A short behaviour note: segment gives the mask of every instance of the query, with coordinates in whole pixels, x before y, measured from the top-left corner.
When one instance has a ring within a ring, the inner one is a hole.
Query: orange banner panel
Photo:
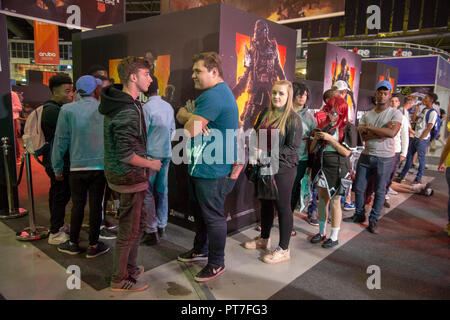
[[[35,21],[34,24],[35,60],[36,64],[40,64],[59,65],[60,60],[59,51],[59,45],[58,26],[56,25],[49,24]]]

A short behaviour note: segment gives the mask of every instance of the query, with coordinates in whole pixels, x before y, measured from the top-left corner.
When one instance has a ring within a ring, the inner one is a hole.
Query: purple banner
[[[450,63],[441,57],[439,57],[438,70],[438,72],[436,81],[436,85],[438,85],[442,87],[450,89]]]
[[[408,57],[384,59],[368,59],[363,61],[369,61],[380,62],[398,68],[399,79],[398,80],[398,85],[400,86],[423,85],[421,86],[435,85],[436,77],[436,69],[438,56],[430,56],[426,57]]]

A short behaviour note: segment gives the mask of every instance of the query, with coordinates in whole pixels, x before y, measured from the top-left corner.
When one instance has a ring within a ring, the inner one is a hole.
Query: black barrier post
[[[7,194],[9,211],[7,215],[0,215],[0,219],[9,219],[22,217],[29,212],[24,209],[20,208],[16,209],[15,206],[16,201],[14,196],[15,194],[13,188],[13,183],[12,183],[9,165],[9,160],[8,156],[10,154],[8,150],[10,147],[8,144],[9,140],[8,137],[2,137],[1,139],[3,154],[5,174],[7,189]]]
[[[27,152],[25,152],[26,169],[27,181],[28,197],[31,204],[31,213],[29,216],[29,222],[30,226],[25,228],[22,232],[18,232],[16,235],[16,240],[26,241],[37,240],[45,238],[49,235],[49,231],[47,228],[35,225],[35,214],[34,197],[33,190],[32,175],[30,154]]]

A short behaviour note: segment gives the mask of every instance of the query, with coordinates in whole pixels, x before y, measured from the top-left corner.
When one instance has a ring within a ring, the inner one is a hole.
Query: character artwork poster
[[[222,6],[221,16],[220,52],[225,70],[224,79],[230,87],[238,103],[241,127],[245,130],[253,126],[260,112],[270,105],[272,85],[279,80],[293,80],[295,70],[295,53],[296,31],[238,10],[230,6]],[[231,24],[225,21],[234,21]]]
[[[343,16],[345,13],[345,0],[250,0],[161,0],[161,9],[163,14],[212,4],[222,2],[253,14],[255,14],[268,20],[280,23],[288,23],[305,20],[328,18],[338,16]]]
[[[327,45],[324,79],[324,91],[330,89],[337,81],[341,80],[346,82],[348,89],[346,99],[349,107],[348,112],[349,121],[354,119],[357,106],[361,65],[361,58],[358,54],[348,51],[345,49],[332,45]]]

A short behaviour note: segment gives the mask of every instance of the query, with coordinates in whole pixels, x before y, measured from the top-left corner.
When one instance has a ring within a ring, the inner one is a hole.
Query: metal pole
[[[26,241],[37,240],[42,239],[47,237],[49,233],[48,229],[44,227],[35,225],[35,213],[34,198],[32,178],[31,161],[30,155],[27,150],[25,153],[27,181],[28,198],[31,203],[31,214],[29,215],[29,219],[30,227],[25,228],[22,232],[18,232],[16,235],[16,240]]]
[[[16,209],[14,205],[15,204],[12,184],[9,167],[8,155],[9,141],[8,137],[3,137],[1,138],[4,160],[5,175],[7,187],[7,193],[9,209],[9,215],[0,216],[0,219],[8,219],[21,217],[27,214],[29,212],[20,208]]]
[[[35,232],[36,231],[35,222],[35,210],[34,201],[33,186],[32,182],[31,163],[30,154],[26,150],[25,154],[27,182],[27,188],[29,201],[31,202],[31,215],[29,215],[30,228],[31,232]]]

